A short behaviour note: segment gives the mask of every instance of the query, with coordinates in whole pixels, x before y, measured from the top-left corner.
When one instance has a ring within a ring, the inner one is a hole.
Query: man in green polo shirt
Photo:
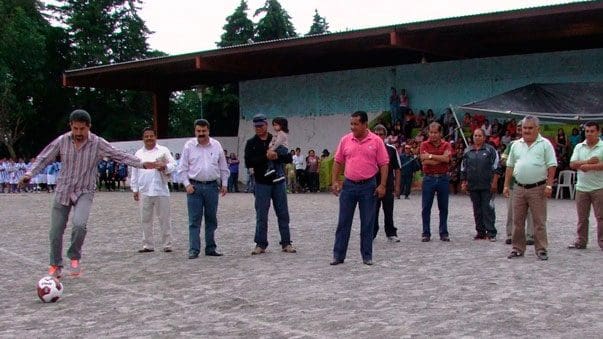
[[[599,246],[603,251],[603,141],[599,139],[600,129],[599,125],[595,122],[590,121],[585,124],[585,132],[586,140],[578,144],[574,149],[570,162],[570,167],[577,171],[576,196],[576,205],[578,218],[577,229],[577,237],[573,244],[568,247],[572,249],[585,249],[588,242],[588,233],[590,209],[592,204],[597,224],[597,238]]]
[[[513,208],[512,204],[513,196],[513,188],[515,184],[515,179],[511,177],[511,182],[509,186],[510,190],[509,197],[507,201],[507,212],[506,231],[507,237],[505,241],[506,245],[512,245],[513,215]],[[506,166],[506,160],[508,159],[510,150],[513,143],[517,140],[521,138],[522,130],[521,125],[517,125],[515,140],[511,141],[503,153],[501,157],[501,162],[503,166]],[[533,224],[531,212],[528,209],[528,213],[526,219],[527,223],[526,228],[527,245],[534,245],[533,234]]]
[[[509,259],[523,257],[526,248],[525,223],[528,210],[532,212],[534,227],[535,250],[538,258],[542,260],[548,260],[547,250],[548,244],[546,229],[547,199],[552,196],[552,186],[557,164],[554,149],[551,142],[541,136],[539,132],[539,118],[532,116],[526,116],[522,121],[522,138],[512,144],[507,164],[503,194],[508,198],[510,194],[509,188],[512,176],[516,181],[513,196],[512,204],[514,212],[512,239],[513,248],[508,257]]]

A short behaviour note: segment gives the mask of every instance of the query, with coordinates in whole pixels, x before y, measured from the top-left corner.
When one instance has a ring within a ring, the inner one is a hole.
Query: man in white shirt
[[[304,156],[301,154],[301,150],[299,147],[295,149],[295,153],[292,157],[292,161],[294,165],[296,170],[297,188],[297,192],[302,192],[305,190],[306,182],[305,178],[306,178],[305,172],[306,168],[306,164]]]
[[[185,187],[187,195],[187,205],[189,221],[189,260],[198,258],[200,250],[200,229],[203,216],[205,219],[205,256],[223,256],[216,249],[214,234],[217,227],[217,214],[219,191],[223,197],[227,191],[227,183],[230,174],[222,146],[217,140],[209,137],[210,127],[209,122],[204,119],[197,119],[194,124],[195,130],[195,138],[188,141],[184,145],[178,169],[178,175]]]
[[[159,169],[161,171],[133,168],[130,181],[134,200],[140,202],[141,223],[143,235],[142,248],[138,251],[141,253],[153,252],[155,247],[153,231],[153,215],[155,210],[162,233],[162,244],[164,252],[172,252],[172,229],[170,213],[170,194],[168,186],[168,182],[169,174],[175,170],[177,165],[168,148],[157,144],[155,131],[152,128],[148,127],[143,130],[143,139],[144,147],[140,148],[134,155],[142,160],[152,162],[157,161],[166,164]]]

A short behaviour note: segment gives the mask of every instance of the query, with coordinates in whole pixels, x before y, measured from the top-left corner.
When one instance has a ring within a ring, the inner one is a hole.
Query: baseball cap
[[[263,126],[263,125],[267,124],[267,117],[263,114],[256,114],[253,118],[253,123],[255,127]]]

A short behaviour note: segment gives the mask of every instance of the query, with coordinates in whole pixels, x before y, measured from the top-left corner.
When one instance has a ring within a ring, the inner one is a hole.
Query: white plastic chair
[[[569,170],[562,170],[559,174],[557,185],[556,199],[559,199],[559,196],[563,197],[562,189],[565,187],[568,188],[570,197],[572,199],[574,199],[575,193],[575,185],[574,187],[576,172]]]

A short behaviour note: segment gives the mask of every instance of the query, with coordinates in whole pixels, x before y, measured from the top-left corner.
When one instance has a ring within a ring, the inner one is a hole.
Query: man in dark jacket
[[[469,191],[472,202],[477,233],[474,240],[487,239],[491,241],[496,241],[497,231],[495,227],[495,213],[493,201],[493,195],[497,189],[497,183],[501,173],[498,153],[493,147],[485,142],[485,133],[483,129],[479,128],[474,130],[473,137],[474,145],[468,148],[463,155],[461,166],[461,187],[463,191]]]
[[[255,240],[256,246],[252,253],[254,255],[265,253],[268,244],[267,237],[267,227],[268,215],[271,199],[277,216],[279,230],[281,238],[282,251],[288,253],[296,253],[295,249],[291,244],[289,222],[290,221],[287,202],[286,185],[286,181],[273,182],[274,176],[255,175],[255,188],[254,193],[255,199],[256,221]],[[261,114],[257,114],[253,119],[254,126],[256,135],[247,141],[244,154],[245,163],[247,168],[253,168],[253,173],[265,173],[268,165],[269,160],[277,161],[283,163],[290,163],[292,160],[290,153],[279,155],[268,148],[273,136],[267,132],[268,123],[265,115]]]

